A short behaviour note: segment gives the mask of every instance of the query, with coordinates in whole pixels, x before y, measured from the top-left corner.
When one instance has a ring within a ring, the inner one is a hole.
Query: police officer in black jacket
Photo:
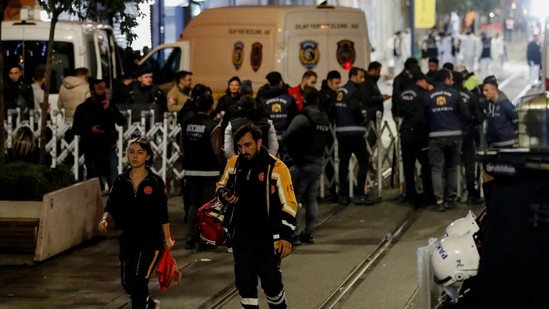
[[[297,201],[302,204],[298,212],[296,232],[294,239],[294,245],[302,243],[314,243],[313,232],[316,222],[318,211],[317,199],[320,185],[320,178],[323,168],[323,158],[326,146],[332,143],[333,138],[329,130],[330,122],[327,114],[319,109],[319,94],[317,90],[311,87],[305,87],[303,91],[303,103],[304,109],[293,119],[288,128],[282,135],[282,139],[295,163],[290,170],[294,186],[294,190]],[[305,209],[305,227],[302,232],[299,229],[299,219]]]
[[[279,142],[279,158],[281,158],[283,162],[288,163],[291,159],[287,153],[285,147],[281,141],[281,135],[288,127],[293,117],[298,113],[297,105],[293,97],[289,95],[288,90],[284,87],[284,83],[281,74],[278,72],[271,72],[266,76],[270,88],[265,91],[264,95],[260,100],[264,107],[269,113],[275,127]]]
[[[406,199],[411,203],[418,207],[422,204],[429,204],[434,203],[434,196],[431,178],[431,172],[428,154],[429,144],[427,121],[425,110],[425,103],[427,91],[433,89],[432,85],[428,83],[426,75],[419,71],[412,76],[415,83],[407,85],[401,93],[400,98],[401,105],[394,116],[400,118],[400,137],[402,156],[404,175],[406,186]],[[423,185],[423,198],[416,192],[415,177],[416,160],[421,164],[421,177]]]
[[[343,87],[338,90],[335,106],[336,114],[336,135],[339,147],[338,154],[340,159],[339,166],[339,205],[349,205],[349,163],[352,153],[356,156],[359,166],[357,177],[357,187],[355,191],[353,202],[356,204],[367,205],[375,203],[376,201],[370,200],[365,192],[365,187],[367,172],[369,164],[369,156],[366,145],[365,137],[366,129],[365,125],[366,121],[360,96],[360,84],[364,82],[364,71],[360,68],[356,67],[352,67],[349,72],[349,80]]]
[[[467,204],[471,205],[475,205],[483,202],[478,192],[475,187],[476,176],[475,169],[475,155],[479,139],[479,134],[478,127],[485,121],[485,115],[481,107],[478,96],[464,88],[463,83],[463,74],[459,72],[453,72],[454,82],[453,86],[459,93],[463,102],[467,107],[471,116],[471,119],[463,122],[463,126],[462,145],[461,149],[462,155],[461,159],[465,170],[466,187],[468,195]]]
[[[431,168],[434,193],[438,210],[441,211],[455,207],[455,197],[457,181],[457,171],[460,161],[460,153],[462,141],[462,133],[463,121],[470,121],[471,117],[469,111],[463,102],[458,92],[452,88],[453,82],[453,75],[451,71],[444,69],[438,72],[435,76],[436,85],[428,94],[426,101],[426,113],[428,118],[429,130],[429,157]]]
[[[218,125],[210,116],[213,111],[214,100],[210,94],[206,93],[197,98],[198,112],[187,121],[183,122],[182,131],[183,160],[185,171],[185,178],[184,195],[186,195],[189,206],[187,214],[188,238],[186,244],[186,249],[194,249],[195,246],[199,239],[196,224],[196,213],[197,209],[211,199],[222,168],[225,161],[221,150],[222,138],[222,134],[221,129]]]

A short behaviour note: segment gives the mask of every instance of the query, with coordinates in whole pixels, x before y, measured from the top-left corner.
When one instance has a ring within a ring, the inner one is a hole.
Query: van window
[[[102,76],[101,78],[106,84],[109,89],[111,85],[111,67],[112,67],[109,49],[108,37],[103,33],[97,35],[97,37],[99,52],[100,63]]]
[[[173,48],[165,48],[157,50],[154,54],[145,61],[144,65],[151,67],[153,71],[154,84],[161,84],[171,82],[175,80],[176,74],[179,70],[179,68],[181,57],[181,49],[175,47]]]
[[[8,76],[9,69],[14,66],[19,64],[24,70],[23,74],[24,80],[31,85],[35,70],[41,65],[45,68],[47,56],[47,51],[48,41],[2,41],[2,52],[4,59],[4,76]],[[57,94],[62,83],[63,77],[70,73],[70,69],[74,67],[75,63],[74,54],[74,47],[72,43],[62,42],[54,42],[54,60],[51,78],[51,86],[50,93]]]

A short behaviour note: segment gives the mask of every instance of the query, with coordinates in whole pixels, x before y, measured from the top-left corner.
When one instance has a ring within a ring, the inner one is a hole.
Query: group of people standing
[[[415,58],[409,58],[402,73],[396,77],[393,86],[393,116],[399,124],[403,166],[406,186],[405,198],[418,207],[424,204],[436,204],[438,210],[442,211],[455,207],[458,169],[461,163],[465,170],[467,201],[470,205],[482,202],[479,192],[480,188],[475,161],[475,153],[478,147],[500,148],[513,147],[518,144],[518,115],[509,99],[498,88],[496,76],[488,76],[482,81],[465,68],[456,71],[452,63],[446,63],[439,69],[437,65],[430,65],[427,74],[422,73]],[[415,181],[416,173],[416,162],[420,162],[423,187],[423,195],[418,194]],[[486,119],[486,135],[481,129]]]

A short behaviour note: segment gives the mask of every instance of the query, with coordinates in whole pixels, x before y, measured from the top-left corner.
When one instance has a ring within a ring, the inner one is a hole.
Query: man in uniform
[[[234,138],[239,148],[239,155],[230,159],[220,180],[217,184],[217,195],[220,201],[227,206],[224,223],[227,232],[229,244],[233,248],[235,283],[240,295],[242,308],[249,309],[259,308],[257,285],[258,277],[270,308],[288,308],[280,268],[281,260],[292,252],[292,239],[295,229],[295,219],[297,204],[289,170],[281,160],[269,154],[266,148],[262,147],[261,130],[253,124],[246,124],[236,131]]]
[[[436,86],[427,94],[426,105],[426,110],[428,118],[429,130],[429,159],[431,167],[433,187],[437,208],[440,211],[455,208],[455,199],[457,180],[457,169],[460,162],[460,155],[462,139],[462,132],[463,120],[470,121],[470,115],[458,92],[451,88],[453,84],[453,79],[452,72],[444,69],[438,72],[435,76]]]
[[[187,121],[183,123],[182,130],[182,140],[183,162],[185,170],[185,180],[184,195],[187,196],[189,205],[187,216],[188,237],[186,243],[186,249],[193,249],[198,241],[198,231],[196,228],[196,212],[200,206],[211,200],[222,166],[224,162],[224,157],[222,153],[222,135],[220,127],[210,116],[213,111],[214,100],[210,94],[202,94],[197,100],[198,112]]]
[[[365,138],[366,129],[365,124],[366,122],[360,96],[360,86],[364,81],[364,71],[357,67],[352,67],[349,72],[349,80],[343,87],[338,90],[335,106],[336,112],[336,136],[338,141],[339,169],[339,205],[349,205],[349,164],[352,153],[358,160],[359,168],[357,178],[357,187],[354,193],[353,203],[360,205],[371,205],[377,201],[368,199],[368,195],[365,191],[366,179],[369,163],[369,155],[367,149]]]
[[[427,82],[427,76],[420,72],[416,72],[413,77],[415,83],[406,85],[401,95],[399,108],[394,116],[401,119],[400,126],[400,137],[402,156],[404,175],[406,187],[405,195],[407,200],[418,208],[423,204],[429,204],[434,203],[434,196],[431,178],[431,172],[428,154],[429,147],[429,143],[426,117],[425,112],[425,99],[427,92],[434,87]],[[421,168],[421,177],[423,185],[423,199],[416,191],[415,175],[416,161],[420,162]]]
[[[321,111],[318,106],[319,102],[319,95],[317,90],[311,87],[306,87],[303,91],[303,111],[293,119],[288,128],[283,134],[282,138],[287,148],[290,155],[294,160],[294,164],[291,168],[292,181],[294,182],[297,201],[303,204],[298,213],[298,224],[304,208],[305,216],[305,228],[301,231],[297,229],[294,240],[294,245],[302,243],[314,243],[313,233],[316,223],[318,211],[317,201],[320,184],[320,178],[323,168],[323,158],[326,146],[332,142],[333,138],[329,130],[330,122],[326,113]]]
[[[276,131],[279,143],[279,157],[286,163],[292,160],[291,159],[284,145],[281,140],[281,135],[288,127],[293,117],[297,114],[298,110],[295,100],[288,92],[284,86],[283,80],[281,74],[278,72],[271,72],[266,76],[269,84],[269,89],[265,91],[264,97],[260,99],[263,106],[269,113]]]

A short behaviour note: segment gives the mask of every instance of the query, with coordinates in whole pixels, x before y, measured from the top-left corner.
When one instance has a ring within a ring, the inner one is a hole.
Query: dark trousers
[[[118,157],[116,151],[117,150],[113,148],[97,152],[91,152],[89,151],[84,153],[86,170],[87,170],[87,179],[104,176],[106,179],[109,189],[118,176]]]
[[[295,235],[298,235],[302,232],[300,226],[301,217],[302,219],[305,214],[305,226],[302,231],[311,235],[316,225],[318,213],[318,207],[317,200],[319,192],[320,182],[320,178],[322,171],[322,167],[321,163],[308,162],[296,164],[290,169],[295,195],[298,202],[302,204],[296,215],[296,219],[297,225]]]
[[[475,163],[475,157],[476,147],[474,137],[463,136],[462,143],[461,151],[462,153],[461,158],[463,166],[465,170],[465,176],[467,193],[469,198],[476,198],[478,194],[475,187],[476,180]]]
[[[451,200],[455,197],[457,182],[457,169],[460,162],[461,140],[461,136],[457,136],[453,137],[443,137],[431,138],[429,142],[429,160],[431,168],[434,194],[438,202],[445,200]]]
[[[338,137],[338,146],[339,148],[338,153],[340,162],[339,163],[339,196],[349,196],[349,162],[352,154],[354,154],[358,161],[359,167],[357,178],[357,186],[355,196],[359,196],[364,195],[366,179],[369,163],[369,155],[367,151],[366,142],[363,135],[357,135],[359,136],[343,137]]]
[[[241,304],[243,308],[248,309],[259,308],[258,293],[257,289],[258,277],[261,281],[261,286],[266,296],[270,309],[287,308],[286,300],[280,267],[281,260],[280,256],[275,250],[271,241],[259,243],[251,241],[246,243],[236,242],[233,248],[233,254],[235,265],[235,283],[241,298]]]
[[[184,196],[187,197],[189,206],[187,214],[187,218],[188,238],[198,239],[198,231],[196,227],[196,220],[197,222],[196,214],[198,209],[207,202],[211,200],[215,195],[215,188],[218,177],[209,177],[189,176],[185,176],[185,183],[186,181]]]
[[[129,240],[123,233],[120,237],[120,257],[121,283],[124,289],[131,299],[132,309],[144,309],[155,308],[154,301],[149,296],[148,284],[151,276],[153,274],[160,257],[162,248],[162,241],[151,242],[143,241],[135,241]]]
[[[432,185],[431,169],[430,167],[428,150],[429,152],[428,138],[416,130],[402,128],[400,134],[400,138],[402,154],[403,170],[406,186],[406,195],[412,199],[416,197],[417,195],[415,180],[416,160],[421,164],[421,176],[423,187],[423,191],[424,197],[429,198],[434,196]]]

